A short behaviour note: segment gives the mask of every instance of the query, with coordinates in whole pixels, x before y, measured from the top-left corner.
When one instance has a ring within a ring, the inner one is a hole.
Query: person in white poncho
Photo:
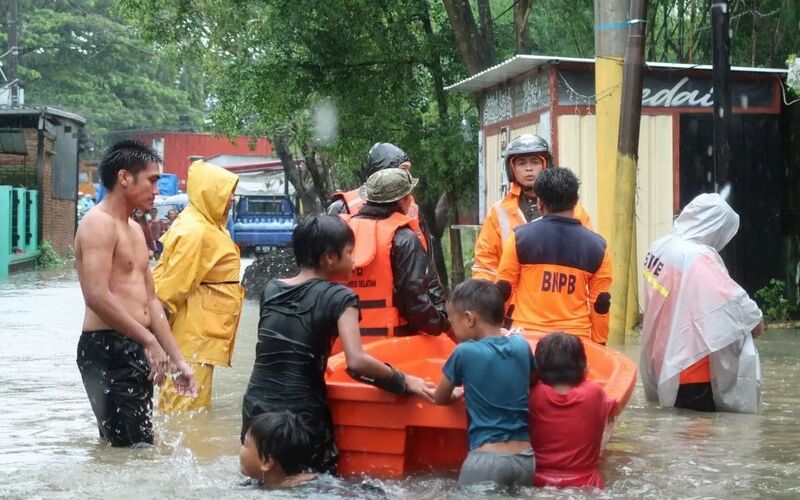
[[[658,401],[661,407],[677,407],[703,411],[723,411],[755,414],[759,410],[761,379],[759,357],[753,341],[764,330],[762,312],[748,294],[730,276],[718,252],[728,244],[739,229],[739,217],[719,194],[700,194],[679,215],[670,234],[652,244],[645,258],[644,285],[644,313],[641,348],[640,371],[647,400]]]

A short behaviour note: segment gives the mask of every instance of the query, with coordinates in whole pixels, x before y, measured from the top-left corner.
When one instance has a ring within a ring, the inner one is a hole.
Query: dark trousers
[[[716,412],[712,389],[710,382],[700,383],[684,384],[680,385],[674,407],[681,408],[704,412]]]
[[[113,447],[127,447],[152,444],[154,439],[152,426],[153,396],[153,385],[148,379],[149,367],[144,352],[143,346],[115,331],[101,331],[83,332],[78,343],[77,354],[77,364],[93,411],[97,420],[100,436]]]

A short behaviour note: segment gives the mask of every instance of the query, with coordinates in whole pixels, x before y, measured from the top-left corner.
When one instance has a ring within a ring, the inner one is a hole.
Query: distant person
[[[504,165],[509,184],[509,191],[502,199],[490,207],[476,241],[472,271],[472,278],[496,281],[504,245],[516,227],[535,220],[542,216],[533,186],[538,176],[542,171],[554,167],[552,156],[548,143],[538,135],[523,134],[510,141],[504,153]],[[591,229],[590,218],[580,204],[576,204],[571,216],[579,220],[582,225]]]
[[[404,169],[390,168],[378,171],[369,178],[362,191],[366,204],[355,216],[350,217],[348,223],[355,235],[353,255],[355,270],[346,283],[358,296],[361,314],[360,325],[362,336],[366,342],[388,337],[424,334],[438,335],[450,331],[446,310],[446,304],[438,284],[438,279],[430,264],[426,250],[427,244],[416,219],[407,214],[414,200],[411,194],[418,181]]]
[[[174,222],[177,218],[180,212],[175,209],[171,209],[167,212],[167,216],[163,223],[163,230],[165,234],[168,231]]]
[[[148,250],[148,255],[150,259],[154,258],[156,248],[150,225],[146,218],[145,211],[137,208],[132,212],[131,216],[136,223],[141,227],[145,239],[145,243]]]
[[[484,280],[468,280],[455,287],[448,302],[448,309],[455,335],[460,342],[442,368],[443,376],[434,394],[436,404],[450,404],[455,400],[456,388],[462,386],[466,401],[468,427],[469,453],[462,466],[458,480],[458,486],[489,482],[505,487],[531,485],[535,468],[528,423],[528,406],[531,370],[535,367],[529,343],[519,334],[503,335],[501,328],[504,316],[504,297],[492,282]]]
[[[149,222],[152,235],[155,241],[157,242],[165,232],[165,227],[164,222],[159,217],[158,208],[154,207],[149,210]]]
[[[719,194],[701,194],[691,201],[676,219],[671,234],[652,243],[645,258],[644,309],[641,346],[640,371],[647,400],[658,401],[662,407],[675,407],[703,411],[723,411],[755,414],[759,410],[761,391],[761,377],[759,356],[753,341],[764,329],[762,312],[746,292],[731,278],[719,253],[738,232],[740,218]]]
[[[157,189],[161,159],[154,150],[136,141],[122,141],[110,148],[100,164],[99,171],[106,193],[102,201],[89,211],[78,228],[74,244],[79,281],[86,304],[82,334],[77,347],[77,362],[102,438],[113,446],[127,447],[153,443],[152,410],[153,384],[160,384],[169,377],[173,381],[177,391],[188,396],[196,392],[194,375],[175,342],[155,292],[148,262],[146,246],[141,226],[128,218],[134,209],[144,210],[152,205]]]
[[[314,445],[313,435],[301,417],[291,412],[283,411],[262,413],[253,419],[246,430],[240,453],[240,463],[241,473],[256,480],[266,489],[281,489],[299,486],[315,479],[317,474],[306,472],[310,452]]]
[[[154,241],[155,249],[155,258],[158,259],[163,251],[163,245],[160,241],[160,239],[166,231],[166,227],[165,222],[159,219],[157,207],[152,207],[149,212],[149,225],[151,234]]]
[[[535,354],[538,381],[531,390],[530,403],[530,426],[532,434],[531,442],[536,456],[536,471],[533,486],[578,487],[604,488],[604,481],[598,466],[604,435],[614,403],[600,386],[586,379],[587,371],[587,360],[583,343],[575,336],[560,332],[545,335],[537,344]]]
[[[162,238],[163,253],[153,272],[157,296],[168,312],[169,321],[180,349],[193,368],[197,380],[198,397],[188,398],[176,391],[170,381],[160,390],[159,409],[164,412],[193,410],[211,407],[214,366],[230,366],[243,302],[243,289],[240,284],[240,252],[224,225],[231,209],[238,180],[236,175],[220,167],[197,160],[190,166],[188,174],[188,206]]]
[[[573,213],[578,200],[579,181],[573,172],[566,168],[547,168],[539,174],[533,186],[542,218],[519,226],[512,231],[503,249],[497,279],[510,285],[515,304],[511,317],[513,326],[536,332],[564,331],[590,340],[599,344],[605,344],[608,336],[608,315],[610,307],[611,263],[606,241],[599,235],[583,226]]]
[[[242,405],[242,439],[258,414],[288,410],[302,416],[309,425],[313,444],[308,465],[315,472],[335,472],[339,454],[334,438],[334,424],[327,400],[325,373],[333,342],[340,337],[349,373],[355,379],[395,394],[405,396],[418,395],[431,402],[432,386],[417,377],[407,375],[365,353],[362,348],[358,324],[359,303],[355,292],[334,281],[346,279],[352,271],[353,232],[341,218],[328,215],[311,215],[300,221],[293,232],[293,249],[300,272],[294,278],[270,280],[264,288],[261,298],[255,362]]]

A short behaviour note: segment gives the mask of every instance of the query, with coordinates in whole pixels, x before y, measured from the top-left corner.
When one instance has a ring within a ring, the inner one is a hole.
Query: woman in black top
[[[333,341],[340,336],[350,375],[357,379],[397,394],[407,395],[416,394],[431,401],[433,385],[417,377],[408,376],[364,353],[360,342],[358,303],[356,293],[332,280],[347,280],[352,270],[353,232],[344,221],[335,216],[319,215],[306,218],[298,224],[293,235],[293,246],[300,273],[291,279],[268,281],[261,296],[261,307],[255,365],[244,397],[242,413],[244,436],[252,419],[260,413],[288,410],[302,416],[313,433],[314,450],[309,450],[308,468],[320,472],[334,472],[339,454],[334,441],[332,417],[327,404],[327,394],[324,376]]]

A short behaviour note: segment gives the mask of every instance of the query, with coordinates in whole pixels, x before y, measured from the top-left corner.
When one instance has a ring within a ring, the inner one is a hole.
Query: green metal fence
[[[21,188],[0,185],[0,279],[7,278],[10,268],[22,263],[34,260],[38,257],[38,191]]]

